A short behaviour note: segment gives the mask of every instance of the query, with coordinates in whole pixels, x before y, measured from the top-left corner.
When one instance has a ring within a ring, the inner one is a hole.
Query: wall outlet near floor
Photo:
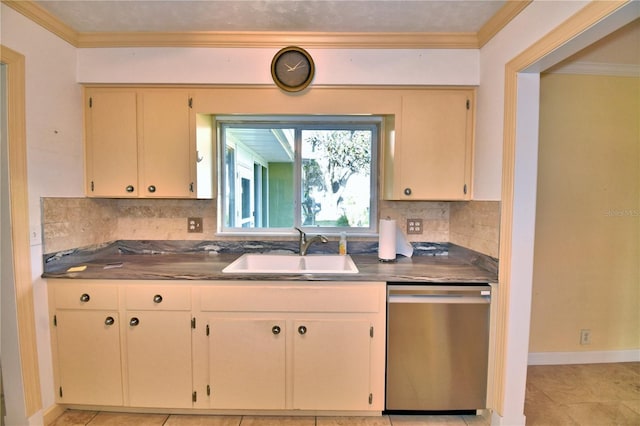
[[[201,217],[189,217],[187,221],[188,225],[187,229],[188,233],[202,233],[203,231],[203,221]]]
[[[591,330],[589,329],[582,329],[580,332],[580,344],[583,345],[587,345],[591,343]]]
[[[423,232],[423,223],[422,219],[407,219],[407,234],[422,234]]]

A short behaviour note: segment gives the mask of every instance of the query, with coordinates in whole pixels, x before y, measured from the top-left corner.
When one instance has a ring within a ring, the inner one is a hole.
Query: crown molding
[[[314,48],[441,49],[478,49],[488,41],[529,4],[533,0],[509,0],[478,32],[438,33],[423,32],[405,33],[300,32],[106,32],[77,32],[40,6],[30,0],[0,0],[5,4],[74,46],[80,48],[135,47],[233,47],[237,48],[258,47],[280,47],[284,45],[294,44]]]
[[[482,47],[489,41],[534,0],[508,0],[502,8],[488,21],[485,24],[477,33],[478,43],[478,47]]]
[[[311,48],[431,48],[472,49],[478,46],[476,33],[346,33],[324,32],[268,32],[219,32],[157,33],[151,32],[79,33],[77,47],[87,48],[106,47],[235,47],[239,48],[254,47],[279,47],[293,44]]]

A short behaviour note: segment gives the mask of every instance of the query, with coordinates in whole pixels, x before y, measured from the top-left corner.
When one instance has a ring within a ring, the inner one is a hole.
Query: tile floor
[[[640,362],[573,365],[555,366],[529,366],[528,371],[525,405],[525,413],[528,425],[560,426],[579,425],[583,426],[640,425]]]
[[[528,372],[525,412],[528,425],[553,426],[577,425],[588,426],[640,425],[640,362],[628,363],[552,366],[530,366]],[[152,426],[326,426],[415,426],[436,425],[459,426],[487,426],[491,423],[488,417],[480,416],[401,416],[361,417],[276,417],[133,414],[68,410],[55,421],[51,426],[116,426],[129,425]]]
[[[52,426],[119,426],[123,425],[160,426],[412,426],[435,425],[458,426],[489,426],[490,420],[481,416],[404,416],[387,415],[372,417],[321,417],[305,416],[289,417],[267,416],[218,416],[184,415],[132,414],[68,410],[54,422]]]

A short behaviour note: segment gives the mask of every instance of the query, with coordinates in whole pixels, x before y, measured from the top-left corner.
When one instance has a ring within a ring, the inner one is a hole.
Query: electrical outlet
[[[407,234],[422,234],[423,232],[423,224],[422,219],[407,219]]]
[[[192,217],[188,218],[188,225],[187,229],[188,233],[202,233],[203,231],[203,221],[201,217]]]
[[[587,345],[591,343],[591,333],[590,329],[582,329],[580,332],[580,344],[583,345]]]

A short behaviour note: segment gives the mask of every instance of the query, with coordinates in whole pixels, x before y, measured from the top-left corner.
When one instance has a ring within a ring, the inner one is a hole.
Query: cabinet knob
[[[157,294],[153,296],[153,302],[157,304],[161,303],[163,301],[163,297],[161,295]]]
[[[139,325],[140,322],[138,318],[136,317],[134,317],[130,319],[129,325],[131,326],[135,326]]]
[[[277,325],[274,325],[272,328],[272,332],[275,336],[276,335],[280,334],[281,330],[281,327]]]
[[[302,325],[298,327],[298,332],[301,336],[302,335],[306,334],[307,330],[306,326]]]
[[[156,187],[154,185],[150,185],[148,188],[148,190],[150,193],[154,193],[156,191]]]
[[[115,319],[113,317],[109,316],[105,319],[105,325],[110,326],[114,324],[115,323]]]
[[[411,195],[412,191],[411,188],[405,188],[404,190],[404,194],[408,196]]]
[[[134,188],[135,189],[133,185],[128,185],[126,188],[126,192],[130,193],[134,192]]]
[[[86,302],[90,301],[90,295],[86,293],[83,293],[80,297],[80,301],[82,302]]]

